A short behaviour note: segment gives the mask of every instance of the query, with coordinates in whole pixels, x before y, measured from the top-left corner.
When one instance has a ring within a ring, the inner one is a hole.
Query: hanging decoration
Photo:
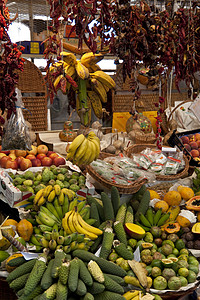
[[[21,56],[24,47],[23,47],[11,42],[10,38],[8,34],[8,29],[10,24],[17,16],[17,15],[11,21],[8,9],[6,6],[7,0],[0,0],[0,108],[1,112],[0,121],[0,137],[3,133],[3,124],[5,123],[5,119],[2,115],[6,112],[6,118],[9,119],[12,113],[12,112],[16,113],[15,103],[17,99],[16,98],[15,87],[17,83],[18,79],[18,74],[15,74],[17,70],[23,71],[23,66],[24,60]]]

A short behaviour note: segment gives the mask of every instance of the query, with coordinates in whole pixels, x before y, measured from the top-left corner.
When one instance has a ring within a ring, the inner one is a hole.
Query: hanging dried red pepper
[[[0,108],[2,116],[6,112],[7,114],[6,118],[9,119],[12,113],[15,112],[15,102],[16,100],[15,87],[18,81],[18,75],[16,74],[16,70],[23,70],[23,64],[24,60],[21,56],[24,47],[12,43],[10,39],[7,31],[10,24],[12,20],[10,18],[8,9],[6,5],[7,0],[0,0]],[[0,135],[4,134],[3,133],[3,129],[2,125],[3,125],[5,121],[3,117],[0,117]]]

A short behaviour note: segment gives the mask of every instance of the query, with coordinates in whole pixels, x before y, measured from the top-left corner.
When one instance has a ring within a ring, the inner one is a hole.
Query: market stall
[[[5,0],[0,0],[0,67],[0,125],[1,142],[0,154],[0,299],[71,300],[153,300],[197,298],[199,282],[200,234],[200,130],[198,114],[198,91],[197,74],[199,70],[199,29],[200,11],[199,4],[194,2],[175,8],[173,1],[158,7],[153,3],[125,1],[47,1],[49,12],[48,36],[43,42],[46,61],[45,75],[31,62],[22,58],[23,48],[10,40],[8,33],[9,24],[18,16],[12,19]],[[58,91],[68,98],[68,116],[61,130],[47,131],[47,96],[51,104]],[[115,76],[111,76],[97,64],[107,56],[113,56],[118,67]],[[68,37],[74,34],[78,42],[77,47],[64,39],[65,26],[71,21]],[[71,118],[75,111],[80,121],[80,128],[75,130]],[[112,112],[112,127],[103,127],[104,119]],[[185,103],[193,105],[186,113]],[[191,130],[191,124],[195,124],[196,130]]]

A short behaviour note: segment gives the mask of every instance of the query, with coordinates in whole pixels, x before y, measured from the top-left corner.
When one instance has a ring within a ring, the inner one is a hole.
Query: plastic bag
[[[22,110],[24,107],[22,100],[22,98],[21,91],[17,88],[16,87],[15,91],[17,95],[16,108],[16,113],[12,113],[12,114],[5,128],[5,133],[3,137],[2,138],[2,150],[13,150],[17,149],[22,150],[31,150],[31,139],[29,133],[28,127],[25,122]]]

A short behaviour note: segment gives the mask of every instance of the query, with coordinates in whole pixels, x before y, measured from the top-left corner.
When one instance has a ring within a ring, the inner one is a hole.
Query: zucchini
[[[115,281],[105,274],[104,275],[105,280],[104,282],[105,288],[106,290],[120,294],[123,294],[124,292],[124,290],[122,286]]]
[[[141,212],[144,216],[145,215],[149,206],[150,198],[150,194],[149,190],[146,190],[143,195],[141,200],[137,211],[135,215],[135,221],[139,221],[140,219],[139,217],[140,215]]]
[[[105,192],[102,192],[101,195],[101,199],[103,203],[104,217],[105,220],[114,220],[115,216],[114,218],[114,212],[111,200]]]
[[[30,260],[21,265],[14,270],[10,273],[8,274],[7,279],[6,279],[8,283],[9,283],[15,279],[25,274],[30,273],[34,266],[36,262],[36,259],[31,259],[33,260]]]
[[[104,231],[103,234],[103,238],[102,245],[99,256],[105,259],[107,259],[107,257],[108,257],[110,253],[112,248],[112,244],[114,239],[114,235],[113,231],[111,227],[107,227]]]
[[[121,241],[115,240],[114,243],[114,248],[116,252],[119,256],[120,257],[124,258],[126,260],[132,260],[134,257],[133,253],[130,252],[127,248],[125,244],[120,242]]]
[[[30,273],[26,273],[28,274],[25,274],[21,276],[20,276],[11,282],[9,286],[16,291],[20,290],[20,289],[24,288],[25,285],[27,280],[29,277]]]
[[[124,229],[124,227],[122,223],[118,221],[117,220],[114,224],[114,230],[116,234],[118,240],[123,243],[127,246],[127,238],[126,233]]]
[[[46,290],[47,289],[53,284],[53,279],[51,275],[52,271],[52,267],[54,263],[54,259],[51,259],[44,273],[41,281],[41,285],[42,289]]]
[[[42,292],[43,294],[43,290],[40,285],[40,283],[30,294],[26,296],[22,294],[19,298],[18,300],[30,300],[35,299],[35,297],[39,296]]]
[[[68,281],[68,286],[71,291],[74,292],[76,291],[78,284],[79,268],[79,262],[78,258],[74,258],[70,263],[70,267]]]
[[[29,276],[24,289],[24,295],[27,295],[31,293],[36,287],[39,283],[46,269],[46,257],[42,256],[40,256],[36,261],[36,262]]]
[[[83,296],[87,293],[87,289],[85,283],[80,279],[78,279],[78,283],[76,291],[75,291],[78,296]]]
[[[91,286],[93,284],[93,280],[91,275],[89,271],[88,270],[88,269],[84,263],[80,258],[79,260],[79,277],[87,286]]]
[[[90,218],[94,219],[96,220],[94,224],[92,225],[98,228],[100,225],[100,219],[98,209],[95,203],[92,203],[90,207]]]
[[[112,186],[111,189],[111,200],[114,212],[115,217],[116,216],[119,208],[120,206],[120,195],[118,189],[114,186]]]
[[[88,292],[92,294],[93,295],[101,293],[105,290],[105,286],[102,284],[97,282],[93,282],[93,285],[87,288]]]
[[[83,300],[94,300],[94,296],[90,293],[88,291],[82,299]]]
[[[105,275],[109,277],[113,280],[115,281],[122,286],[125,284],[124,279],[122,277],[111,274],[105,274],[104,272],[104,277]]]
[[[103,207],[94,197],[87,195],[86,198],[87,202],[91,207],[91,205],[93,202],[96,206],[98,210],[99,215],[102,221],[104,221],[104,211]]]

